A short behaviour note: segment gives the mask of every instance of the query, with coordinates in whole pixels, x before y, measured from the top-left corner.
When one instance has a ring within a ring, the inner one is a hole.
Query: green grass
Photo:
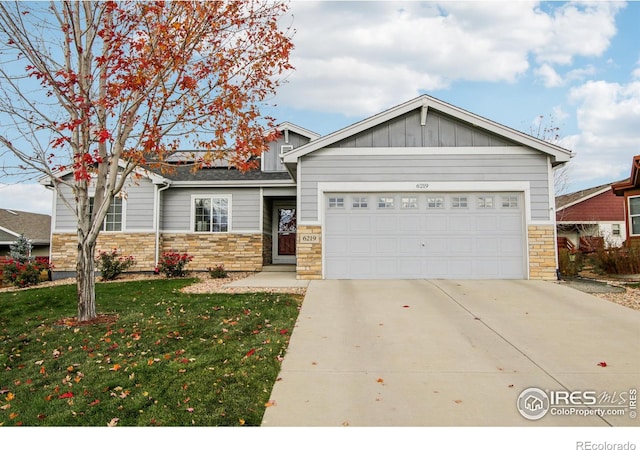
[[[76,314],[75,285],[0,293],[0,424],[7,426],[104,426],[111,422],[121,426],[218,426],[259,425],[297,316],[301,297],[287,294],[183,294],[178,290],[194,280],[156,280],[137,282],[97,284],[97,309],[100,314],[118,315],[115,323],[84,326],[72,326],[55,323]]]

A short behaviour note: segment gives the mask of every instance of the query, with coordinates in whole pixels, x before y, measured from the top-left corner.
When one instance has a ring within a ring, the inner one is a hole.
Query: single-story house
[[[22,234],[31,241],[33,246],[31,255],[35,257],[48,257],[50,250],[51,216],[47,215],[6,209],[0,209],[0,257],[9,256],[10,252],[10,246],[16,243],[18,237]]]
[[[615,195],[611,188],[612,182],[556,197],[556,219],[559,242],[564,241],[569,248],[584,251],[592,251],[598,245],[620,247],[626,239],[626,233],[624,203],[623,199]]]
[[[137,259],[137,270],[153,270],[160,253],[169,250],[187,252],[194,257],[188,268],[197,271],[219,264],[232,271],[261,271],[266,265],[293,264],[300,279],[424,278],[519,279],[555,279],[557,265],[553,170],[571,160],[571,152],[434,98],[425,94],[323,137],[289,122],[279,125],[279,137],[261,157],[261,168],[244,174],[231,168],[213,167],[194,172],[179,164],[173,174],[165,175],[150,172],[126,188],[126,194],[114,201],[98,241],[98,249],[118,248]],[[58,276],[68,275],[75,267],[76,238],[74,216],[61,201],[55,201],[51,258]]]
[[[632,161],[631,173],[629,179],[616,183],[611,186],[613,193],[623,199],[624,213],[627,237],[627,243],[631,245],[640,245],[640,155],[635,155]]]

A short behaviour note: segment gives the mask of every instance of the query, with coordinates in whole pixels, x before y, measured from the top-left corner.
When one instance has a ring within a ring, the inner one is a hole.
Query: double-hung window
[[[104,220],[102,228],[102,231],[122,231],[123,215],[123,200],[118,197],[114,197],[111,202]],[[94,204],[94,197],[89,197],[89,204],[90,214],[93,214]]]
[[[194,197],[194,208],[193,212],[194,216],[194,232],[209,232],[220,233],[229,231],[229,222],[230,200],[228,197],[210,196],[212,197]]]
[[[629,205],[630,226],[632,235],[640,235],[640,196],[635,197],[631,197],[628,199]]]

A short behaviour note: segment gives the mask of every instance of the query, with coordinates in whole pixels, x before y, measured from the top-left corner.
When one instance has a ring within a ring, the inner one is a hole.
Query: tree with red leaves
[[[136,168],[142,166],[165,170],[167,158],[179,149],[196,149],[201,156],[194,164],[194,170],[223,158],[242,171],[252,169],[258,155],[267,148],[264,131],[273,127],[273,120],[262,116],[260,108],[274,93],[291,66],[288,60],[292,49],[291,30],[281,28],[279,23],[288,6],[278,1],[245,0],[241,1],[159,1],[153,2],[73,1],[42,3],[0,2],[0,115],[13,123],[0,125],[0,143],[19,163],[12,168],[22,171],[35,170],[50,178],[55,186],[68,185],[74,197],[61,200],[76,214],[78,241],[77,266],[78,319],[82,321],[96,318],[94,260],[96,241],[112,199],[120,193],[126,180],[137,173]],[[90,187],[96,193],[90,209]]]

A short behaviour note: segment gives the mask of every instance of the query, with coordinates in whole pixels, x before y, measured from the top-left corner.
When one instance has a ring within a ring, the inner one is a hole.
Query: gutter
[[[171,184],[167,182],[163,187],[157,189],[156,193],[157,193],[155,201],[156,219],[155,242],[155,258],[154,267],[157,267],[159,261],[160,243],[160,204],[161,192],[171,187]]]

